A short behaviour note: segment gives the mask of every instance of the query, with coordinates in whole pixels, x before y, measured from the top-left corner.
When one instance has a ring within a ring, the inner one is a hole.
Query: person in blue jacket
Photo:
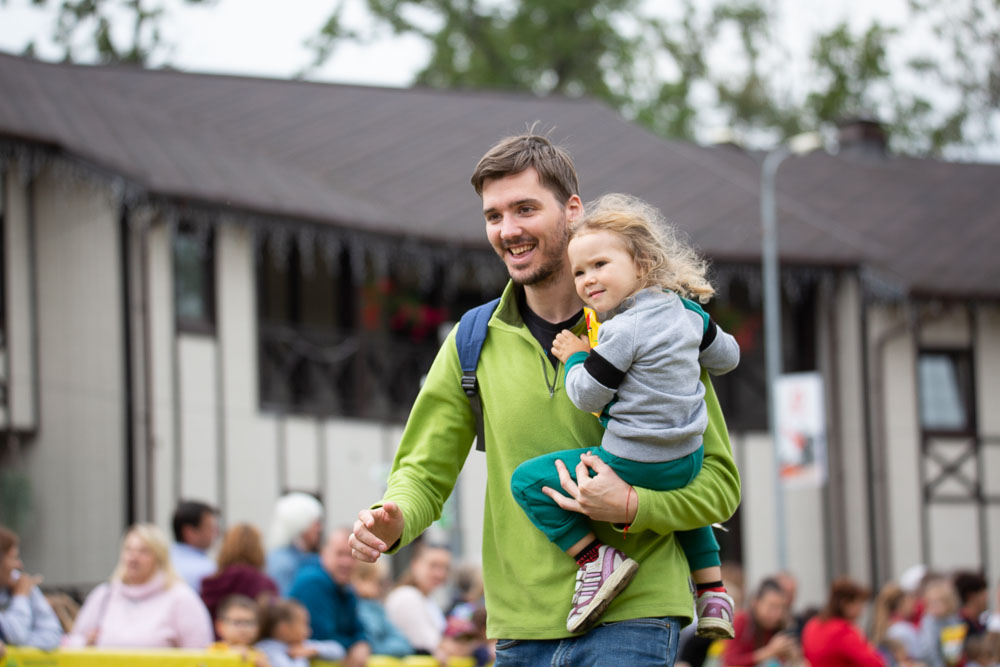
[[[61,624],[39,588],[41,576],[33,576],[23,572],[23,564],[20,559],[18,535],[0,525],[0,657],[4,654],[6,645],[25,646],[49,650],[58,647],[62,636]]]
[[[304,565],[298,572],[289,592],[289,597],[296,599],[308,610],[311,621],[312,638],[316,640],[332,640],[341,644],[348,652],[344,660],[345,667],[363,667],[371,653],[371,647],[358,614],[358,600],[350,582],[356,564],[348,544],[349,530],[339,529],[330,535],[320,554],[319,562]]]

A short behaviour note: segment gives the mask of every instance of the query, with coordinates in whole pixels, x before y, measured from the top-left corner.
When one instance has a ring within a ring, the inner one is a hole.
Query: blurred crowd
[[[991,667],[1000,666],[1000,588],[996,593],[994,612],[990,610],[990,589],[983,575],[974,571],[934,572],[919,564],[909,569],[896,581],[886,582],[875,595],[866,586],[845,576],[832,582],[824,605],[820,608],[796,608],[797,581],[794,575],[785,571],[764,579],[746,593],[739,566],[724,564],[723,571],[727,586],[740,608],[734,619],[735,638],[728,641],[703,639],[692,634],[690,626],[682,635],[677,664],[686,667],[750,667],[754,665],[832,667]]]
[[[61,647],[154,648],[173,647],[235,652],[257,667],[305,667],[312,658],[342,661],[346,667],[362,667],[372,655],[395,656],[428,655],[445,664],[458,656],[482,665],[493,662],[492,643],[487,641],[481,574],[476,567],[462,566],[453,573],[450,550],[419,539],[409,551],[408,567],[394,583],[384,562],[362,565],[351,556],[346,526],[323,537],[323,505],[309,494],[290,493],[277,500],[266,543],[259,527],[241,522],[220,533],[217,510],[203,502],[183,501],[176,508],[172,521],[173,541],[153,524],[135,524],[124,534],[117,564],[108,578],[78,601],[63,593],[42,594],[41,577],[27,573],[21,560],[18,535],[0,525],[0,659],[9,646],[28,646],[48,650]]]
[[[0,526],[0,658],[8,646],[149,648],[178,647],[237,652],[257,667],[305,667],[311,658],[342,660],[347,667],[363,666],[372,655],[429,655],[443,664],[459,656],[483,665],[493,662],[493,644],[486,639],[486,619],[481,574],[476,566],[453,567],[449,549],[419,539],[411,550],[406,571],[393,583],[384,559],[372,565],[355,561],[348,545],[349,528],[338,529],[323,538],[323,505],[309,494],[290,493],[277,501],[265,543],[260,529],[248,523],[233,524],[219,539],[218,510],[202,502],[180,502],[173,516],[173,541],[153,524],[134,524],[124,536],[118,561],[108,580],[90,591],[81,604],[64,594],[42,594],[41,577],[27,573],[20,559],[18,535]],[[1000,663],[1000,590],[992,613],[989,583],[979,572],[934,572],[917,565],[873,594],[862,584],[845,577],[833,581],[823,608],[797,609],[797,579],[786,571],[765,579],[745,594],[740,566],[723,565],[723,578],[739,609],[734,619],[735,639],[713,641],[694,636],[692,623],[682,635],[677,663],[686,667],[754,666],[871,667],[997,667]]]

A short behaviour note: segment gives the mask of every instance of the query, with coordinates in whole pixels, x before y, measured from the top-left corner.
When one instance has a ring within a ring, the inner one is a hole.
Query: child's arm
[[[342,659],[346,654],[345,648],[340,643],[330,640],[306,640],[305,645],[316,650],[313,656],[323,660],[333,661]]]
[[[714,321],[709,319],[702,343],[703,347],[700,352],[699,359],[700,365],[714,375],[719,375],[727,373],[736,368],[740,359],[740,350],[735,338],[718,327]]]

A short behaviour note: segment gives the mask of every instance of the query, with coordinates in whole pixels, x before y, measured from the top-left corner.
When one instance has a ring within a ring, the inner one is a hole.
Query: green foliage
[[[160,24],[167,11],[163,0],[60,0],[52,37],[54,42],[63,52],[63,61],[72,62],[79,60],[80,51],[93,54],[89,59],[103,64],[120,63],[145,65],[165,55],[170,46],[163,42]],[[124,19],[129,21],[130,31],[116,31],[113,27]],[[181,0],[185,5],[210,5],[212,0]],[[56,4],[48,0],[31,0],[34,6],[44,8]],[[33,43],[26,50],[29,55],[36,49]]]
[[[899,64],[889,57],[905,34],[898,28],[875,23],[855,33],[845,22],[815,36],[810,53],[810,81],[796,87],[787,80],[787,57],[773,31],[777,20],[762,0],[680,0],[670,4],[671,18],[652,12],[653,3],[628,0],[361,0],[376,23],[375,31],[362,35],[342,24],[343,1],[314,41],[315,67],[330,59],[338,43],[348,40],[364,42],[389,33],[418,36],[430,46],[431,57],[415,79],[416,84],[445,88],[486,88],[598,98],[665,137],[693,139],[711,123],[725,126],[749,143],[771,144],[807,129],[818,129],[855,116],[876,117],[887,125],[896,151],[931,154],[991,137],[987,129],[975,135],[971,127],[989,128],[1000,107],[1000,0],[910,1],[911,19],[923,21],[938,44]],[[711,55],[724,42],[728,59],[722,64]],[[942,98],[957,98],[958,103],[948,108]]]

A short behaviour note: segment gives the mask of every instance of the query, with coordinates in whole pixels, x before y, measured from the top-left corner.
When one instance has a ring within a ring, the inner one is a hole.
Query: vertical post
[[[769,430],[772,443],[775,479],[775,530],[777,542],[778,570],[787,570],[787,546],[786,539],[783,484],[781,478],[777,415],[776,383],[781,370],[781,334],[780,295],[775,195],[775,176],[780,163],[792,153],[786,146],[780,146],[765,157],[762,168],[761,183],[762,265],[766,378]]]

